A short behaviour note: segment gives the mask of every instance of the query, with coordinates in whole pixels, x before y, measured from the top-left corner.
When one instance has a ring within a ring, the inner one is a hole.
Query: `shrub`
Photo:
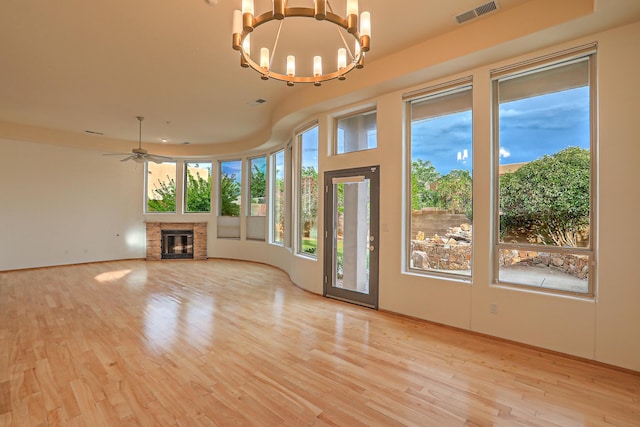
[[[589,150],[576,147],[569,147],[550,156],[546,156],[526,164],[514,172],[504,174],[500,179],[500,231],[513,233],[524,232],[529,238],[533,238],[544,244],[554,244],[558,246],[577,246],[581,233],[589,227],[590,189],[590,155]]]

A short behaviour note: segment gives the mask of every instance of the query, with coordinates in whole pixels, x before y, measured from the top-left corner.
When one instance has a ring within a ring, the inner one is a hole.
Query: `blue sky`
[[[256,167],[257,167],[260,172],[266,173],[266,158],[264,155],[263,157],[259,157],[251,159],[250,160],[250,167],[252,172],[255,166]]]
[[[314,167],[317,171],[318,167],[318,128],[319,127],[315,126],[302,134],[302,145],[301,162],[303,167]]]
[[[277,179],[284,179],[284,164],[285,158],[284,151],[282,150],[276,153],[275,154],[275,161],[274,159],[275,167],[275,174]]]
[[[472,122],[471,111],[437,117],[412,123],[412,160],[422,159],[431,161],[438,171],[443,175],[455,169],[471,170],[472,158]],[[466,149],[467,159],[463,158]],[[460,152],[460,160],[457,159]]]
[[[241,182],[242,172],[242,160],[235,160],[233,161],[224,161],[220,163],[221,172],[226,174],[230,176],[235,174],[235,179],[237,182]]]
[[[192,167],[206,169],[210,172],[211,172],[212,168],[212,163],[210,162],[188,162],[187,165],[188,167]]]
[[[500,110],[500,164],[505,164],[532,161],[546,154],[550,155],[570,146],[589,148],[589,87],[578,88],[510,102],[502,104]],[[415,122],[412,127],[412,160],[430,160],[441,174],[445,174],[454,169],[471,170],[472,159],[471,134],[472,128],[471,111]],[[466,148],[468,155],[466,160],[463,155]],[[461,153],[460,160],[457,153]]]

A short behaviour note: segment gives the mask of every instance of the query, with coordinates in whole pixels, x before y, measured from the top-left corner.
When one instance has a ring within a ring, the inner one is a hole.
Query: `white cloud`
[[[507,158],[511,156],[511,154],[509,151],[502,147],[500,147],[499,152],[499,157],[503,158]]]
[[[523,115],[522,111],[514,108],[503,108],[505,109],[500,109],[499,113],[501,118],[516,117]]]

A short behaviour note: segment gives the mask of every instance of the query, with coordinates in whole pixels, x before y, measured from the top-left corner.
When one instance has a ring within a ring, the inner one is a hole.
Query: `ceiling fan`
[[[141,116],[137,116],[139,123],[139,143],[138,147],[132,149],[132,154],[127,153],[123,153],[105,154],[108,155],[128,155],[120,161],[122,162],[132,160],[138,163],[143,163],[149,161],[157,163],[161,163],[170,161],[174,160],[170,157],[159,155],[150,154],[147,150],[141,147],[141,140],[142,122],[145,118]]]

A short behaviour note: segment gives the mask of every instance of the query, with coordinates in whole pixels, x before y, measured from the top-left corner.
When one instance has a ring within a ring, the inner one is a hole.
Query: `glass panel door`
[[[324,292],[325,296],[376,308],[378,304],[378,288],[377,284],[378,270],[378,214],[379,166],[371,167],[325,172],[325,281]]]

